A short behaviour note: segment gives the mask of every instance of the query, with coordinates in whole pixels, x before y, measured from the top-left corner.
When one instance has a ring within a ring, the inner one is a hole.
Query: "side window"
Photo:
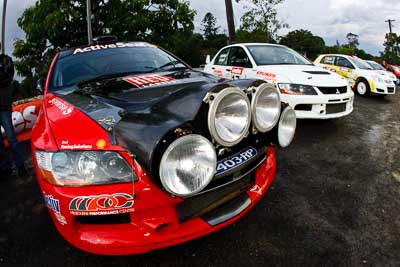
[[[354,69],[354,67],[351,63],[350,61],[345,58],[341,57],[338,57],[337,60],[337,64],[338,66],[347,68]]]
[[[244,49],[240,47],[233,47],[229,56],[228,64],[229,66],[233,66],[247,68],[251,68],[253,67],[251,62]]]
[[[227,65],[228,56],[230,49],[231,48],[227,48],[223,50],[222,50],[216,58],[214,62],[214,65]]]
[[[329,65],[334,65],[335,63],[335,57],[333,56],[325,56],[321,61],[321,63]]]

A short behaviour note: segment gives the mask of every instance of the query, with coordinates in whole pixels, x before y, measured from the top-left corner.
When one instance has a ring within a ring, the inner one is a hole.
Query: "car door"
[[[328,55],[330,56],[324,56],[318,64],[320,66],[323,68],[333,72],[337,72],[338,70],[338,69],[335,65],[336,57],[334,56]]]
[[[338,66],[337,73],[342,76],[348,79],[351,79],[353,72],[353,71],[355,68],[351,62],[347,59],[341,56],[337,56],[336,59],[336,66]]]
[[[253,65],[249,57],[246,52],[242,47],[236,46],[237,47],[232,47],[228,57],[228,68],[226,68],[227,73],[227,77],[228,75],[230,79],[242,79],[249,78],[249,72],[250,74],[253,67]]]
[[[215,57],[215,58],[212,65],[211,66],[211,70],[207,70],[205,71],[213,74],[219,77],[224,78],[231,79],[230,70],[231,70],[228,65],[228,58],[231,48],[229,47],[224,49]],[[229,71],[226,70],[228,69]]]

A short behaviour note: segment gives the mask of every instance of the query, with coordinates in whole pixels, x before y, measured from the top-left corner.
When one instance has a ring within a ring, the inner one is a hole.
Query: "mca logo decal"
[[[125,213],[133,211],[134,198],[130,195],[125,193],[116,193],[111,195],[107,194],[94,196],[80,196],[76,197],[70,202],[69,207],[71,214],[76,215],[104,215]]]

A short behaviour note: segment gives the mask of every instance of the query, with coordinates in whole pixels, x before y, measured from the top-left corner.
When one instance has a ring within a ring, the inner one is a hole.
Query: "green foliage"
[[[209,12],[207,12],[202,21],[202,25],[205,39],[208,40],[216,39],[214,38],[217,36],[220,26],[217,26],[217,20],[213,14]]]
[[[189,3],[178,0],[98,0],[93,7],[92,27],[94,36],[109,34],[115,35],[122,41],[144,40],[161,46],[179,55],[187,54],[187,51],[178,51],[181,42],[192,35],[194,28],[193,20],[196,12],[189,7]],[[22,87],[35,88],[35,81],[40,77],[45,77],[51,58],[58,47],[75,46],[87,44],[86,15],[86,1],[68,0],[38,0],[35,5],[25,10],[18,20],[18,24],[24,31],[26,35],[26,40],[16,40],[13,55],[18,59],[15,64],[18,74],[26,78],[22,83]]]
[[[318,55],[324,53],[325,47],[325,43],[322,38],[318,36],[314,36],[310,31],[301,29],[302,30],[297,30],[289,32],[288,34],[280,39],[280,43],[289,47],[295,50],[311,59],[315,59]]]
[[[247,12],[245,12],[241,19],[241,23],[240,30],[239,34],[242,34],[241,38],[248,33],[253,33],[257,35],[257,40],[268,42],[274,42],[277,38],[277,30],[290,27],[287,24],[277,19],[277,13],[276,6],[285,0],[247,0],[247,2],[250,2]],[[262,38],[258,35],[265,35]]]
[[[385,48],[383,52],[381,52],[381,59],[386,61],[387,63],[395,65],[400,65],[400,36],[395,33],[391,33],[393,34],[386,34],[384,45]]]
[[[359,36],[357,34],[349,33],[346,35],[347,41],[348,39],[348,44],[350,47],[357,48],[359,45],[359,39],[358,41]]]

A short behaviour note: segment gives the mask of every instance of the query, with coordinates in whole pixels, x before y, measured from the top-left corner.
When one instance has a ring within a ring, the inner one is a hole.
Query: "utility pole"
[[[92,30],[91,19],[92,15],[91,10],[91,0],[87,0],[87,27],[88,39],[88,43],[89,45],[92,44],[93,37]]]
[[[233,43],[235,40],[235,32],[234,17],[232,4],[232,0],[225,0],[226,10],[227,20],[229,36],[229,43]]]
[[[6,26],[5,28],[6,20],[6,16],[7,0],[3,0],[3,5],[2,20],[2,24],[1,41],[1,54],[5,54],[5,32]]]
[[[395,22],[395,20],[391,19],[389,19],[384,22],[387,22],[389,25],[389,33],[390,31],[389,37],[391,49],[391,58],[392,62],[390,63],[394,64],[395,58],[394,51],[395,53],[394,49],[392,37],[393,32],[392,31],[393,25],[392,27],[392,22]]]

